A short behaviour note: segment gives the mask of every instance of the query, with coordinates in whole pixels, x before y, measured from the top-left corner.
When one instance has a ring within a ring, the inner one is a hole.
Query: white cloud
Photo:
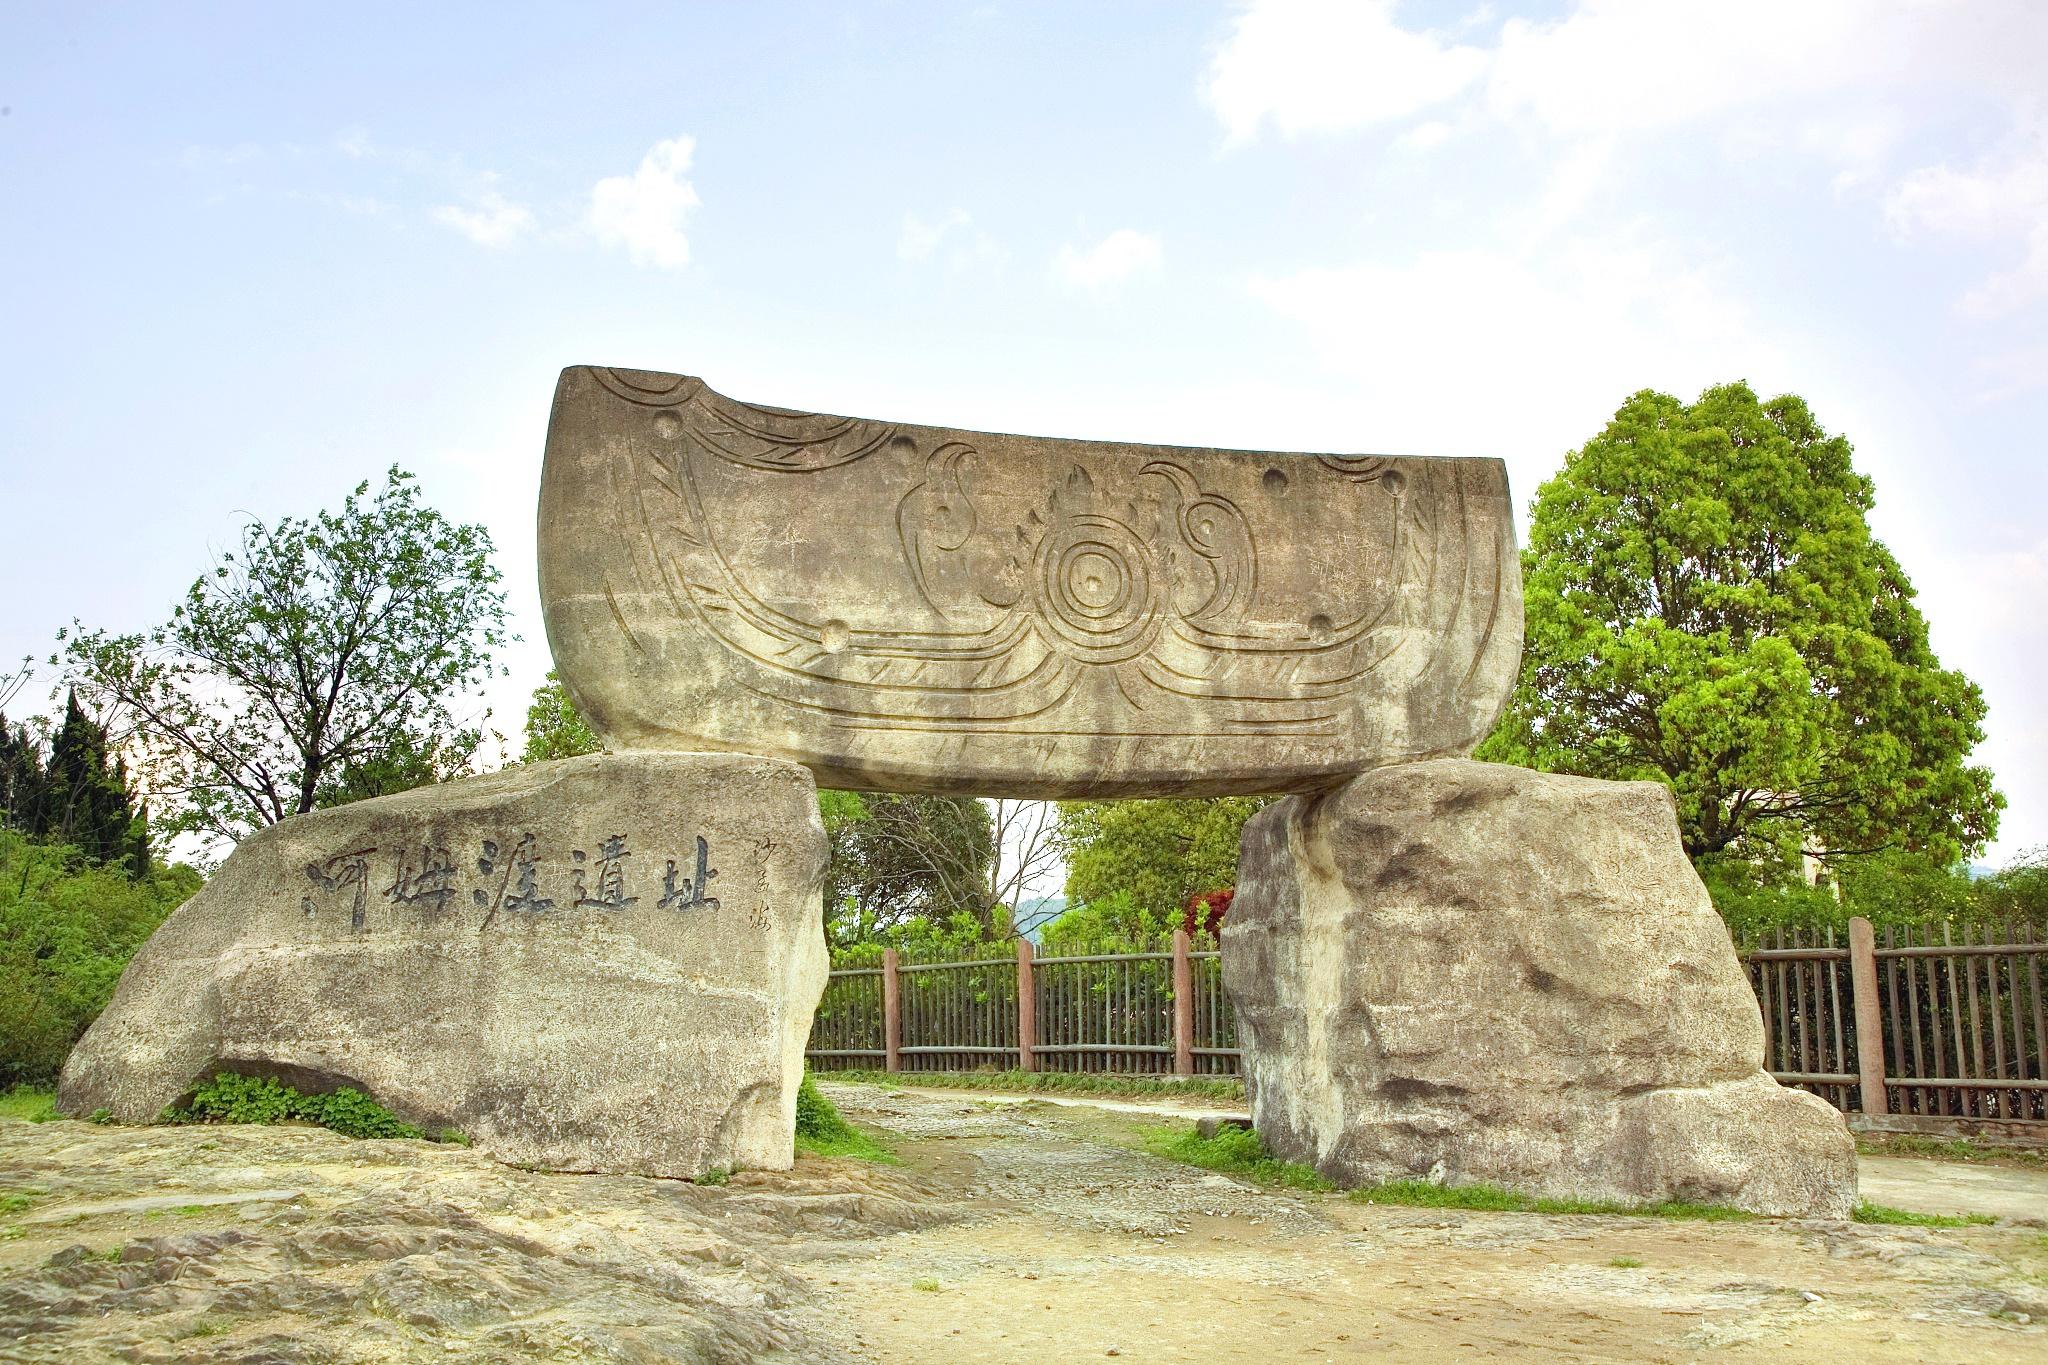
[[[1053,262],[1054,274],[1069,284],[1092,290],[1102,290],[1138,275],[1157,271],[1164,261],[1160,235],[1119,228],[1085,251],[1064,245]]]
[[[906,261],[922,261],[930,258],[948,232],[954,228],[965,227],[971,223],[970,215],[964,210],[955,208],[935,223],[927,223],[914,213],[905,214],[899,238],[897,252],[899,259]]]
[[[1886,200],[1887,222],[1903,237],[1923,232],[2016,252],[2018,261],[1991,274],[1961,299],[1964,312],[1983,317],[2003,315],[2048,297],[2048,119],[2028,111],[2005,146],[1964,169],[1946,165],[1921,168],[1901,179]]]
[[[1430,120],[1412,126],[1396,137],[1393,145],[1399,150],[1413,152],[1423,152],[1436,148],[1450,139],[1453,130],[1450,125],[1440,120]]]
[[[634,175],[605,178],[592,191],[590,225],[602,244],[624,247],[636,263],[677,270],[689,261],[689,247],[683,224],[701,201],[685,175],[694,154],[694,138],[682,136],[658,143],[645,155]]]
[[[431,210],[433,220],[460,233],[479,245],[490,249],[507,246],[534,227],[534,217],[528,209],[507,199],[494,190],[486,190],[476,197],[474,207],[443,205]]]
[[[914,213],[906,213],[898,239],[897,254],[899,259],[908,262],[924,262],[942,256],[946,269],[957,272],[980,266],[999,266],[1007,261],[1009,253],[986,232],[973,228],[972,215],[956,207],[935,222],[927,222]]]
[[[1239,15],[1231,35],[1212,56],[1203,94],[1222,122],[1231,144],[1250,142],[1269,118],[1282,135],[1345,131],[1403,118],[1453,97],[1479,76],[1486,59],[1477,48],[1446,43],[1433,35],[1403,29],[1394,22],[1392,0],[1256,0]]]
[[[1254,278],[1250,292],[1277,312],[1301,324],[1322,361],[1369,412],[1379,449],[1496,455],[1509,459],[1515,490],[1524,497],[1552,470],[1559,454],[1596,433],[1588,424],[1646,383],[1689,399],[1708,384],[1746,377],[1765,389],[1785,374],[1785,348],[1761,330],[1727,287],[1720,269],[1636,230],[1587,238],[1553,247],[1426,251],[1401,264],[1372,263]],[[1462,448],[1445,450],[1445,431],[1456,431]]]

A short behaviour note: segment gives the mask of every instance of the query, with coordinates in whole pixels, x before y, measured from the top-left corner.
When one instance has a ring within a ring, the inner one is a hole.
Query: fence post
[[[1176,930],[1173,937],[1172,986],[1174,1001],[1173,1026],[1175,1067],[1175,1076],[1188,1077],[1193,1075],[1193,998],[1190,936],[1184,927]]]
[[[1017,970],[1018,1044],[1020,1069],[1027,1073],[1036,1071],[1036,1002],[1033,967],[1034,956],[1031,941],[1020,937],[1017,942]]]
[[[1862,1110],[1867,1115],[1885,1115],[1888,1111],[1884,1071],[1882,1022],[1877,979],[1873,926],[1867,918],[1856,916],[1849,921],[1849,949],[1850,971],[1856,1026],[1856,1050]]]
[[[897,949],[890,947],[884,949],[882,960],[883,1023],[885,1052],[885,1067],[888,1072],[899,1072],[901,1068],[901,1000]]]

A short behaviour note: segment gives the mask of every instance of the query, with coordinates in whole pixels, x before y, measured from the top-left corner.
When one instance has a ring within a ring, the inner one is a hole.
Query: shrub
[[[886,1148],[847,1122],[817,1088],[808,1071],[799,1088],[796,1107],[795,1144],[798,1151],[819,1156],[840,1156],[890,1164],[897,1160]]]
[[[273,1079],[222,1072],[196,1088],[188,1104],[165,1111],[165,1120],[177,1123],[235,1123],[272,1124],[293,1120],[306,1121],[353,1138],[424,1138],[424,1131],[407,1123],[360,1091],[346,1086],[326,1094],[306,1095]]]
[[[817,1088],[812,1076],[806,1072],[800,1085],[796,1107],[795,1132],[798,1137],[822,1141],[841,1140],[851,1135],[854,1130]]]
[[[105,1006],[129,958],[171,911],[199,889],[202,879],[190,867],[180,866],[132,879],[116,868],[89,866],[75,848],[32,842],[14,831],[0,830],[0,1088],[52,1082],[73,1044]]]
[[[1151,1128],[1144,1131],[1141,1141],[1152,1154],[1211,1170],[1243,1175],[1260,1184],[1312,1191],[1332,1190],[1333,1183],[1309,1166],[1272,1157],[1254,1129],[1226,1125],[1205,1139],[1195,1128]]]

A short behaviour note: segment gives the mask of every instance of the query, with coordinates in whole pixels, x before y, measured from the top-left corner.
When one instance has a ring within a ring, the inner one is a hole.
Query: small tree
[[[1242,826],[1267,800],[1259,797],[1063,802],[1059,809],[1059,838],[1068,862],[1066,890],[1069,902],[1082,907],[1100,907],[1095,916],[1136,926],[1171,927],[1189,921],[1189,907],[1199,899],[1235,887]],[[1117,926],[1106,921],[1100,926],[1105,933]]]
[[[550,670],[544,683],[534,690],[526,717],[524,747],[521,762],[537,762],[577,756],[598,751],[603,746],[574,703],[556,671]]]
[[[1510,714],[1479,756],[1606,778],[1661,780],[1676,793],[1684,848],[1697,860],[1726,852],[1787,868],[1803,849],[1830,860],[1894,847],[1928,856],[1939,867],[1985,844],[2003,802],[1987,769],[1967,763],[1986,711],[1980,689],[1936,660],[1907,575],[1867,525],[1873,484],[1852,468],[1850,442],[1825,431],[1797,396],[1762,402],[1742,383],[1707,390],[1692,406],[1649,390],[1637,394],[1536,493],[1524,566],[1527,648]]]
[[[367,766],[390,754],[460,755],[466,741],[450,703],[489,676],[491,652],[509,639],[490,535],[481,525],[456,525],[421,503],[415,478],[393,467],[379,492],[360,483],[338,511],[245,526],[238,545],[192,586],[166,626],[126,636],[74,628],[60,634],[60,651],[52,657],[88,704],[116,721],[116,734],[132,743],[166,829],[229,839],[316,807],[354,764],[357,794],[376,794],[384,788]]]

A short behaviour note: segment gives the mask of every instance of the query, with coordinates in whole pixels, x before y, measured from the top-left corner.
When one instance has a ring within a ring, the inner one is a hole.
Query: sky
[[[1801,394],[1877,483],[1874,525],[1916,582],[1940,658],[1982,684],[1991,709],[1980,751],[2011,803],[1987,862],[2047,843],[2048,487],[2048,5],[2038,0],[1579,0],[1527,5],[1314,0],[674,5],[42,5],[0,0],[0,468],[12,516],[0,543],[0,659],[46,654],[67,621],[128,631],[157,622],[246,518],[313,513],[394,463],[418,474],[431,504],[492,530],[521,640],[485,700],[510,736],[548,663],[534,580],[533,513],[549,401],[560,368],[584,362],[689,373],[750,402],[978,429],[1217,446],[1502,457],[1519,506],[1639,388],[1691,397],[1720,381]]]

